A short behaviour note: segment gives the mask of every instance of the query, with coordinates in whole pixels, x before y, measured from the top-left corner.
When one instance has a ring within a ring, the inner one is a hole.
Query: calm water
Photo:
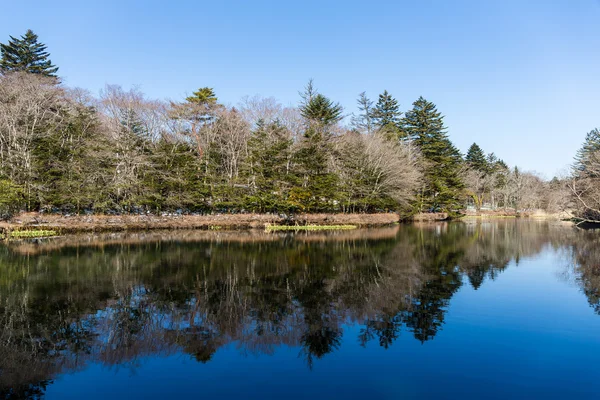
[[[599,398],[600,318],[600,233],[582,232],[560,223],[511,221],[397,227],[325,234],[266,234],[259,232],[195,232],[68,238],[40,244],[16,243],[0,248],[0,397],[61,399],[246,398]]]

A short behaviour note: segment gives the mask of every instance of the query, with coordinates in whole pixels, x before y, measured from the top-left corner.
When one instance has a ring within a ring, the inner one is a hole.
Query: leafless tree
[[[34,174],[34,157],[33,153],[36,140],[56,131],[66,129],[64,108],[66,104],[63,88],[57,85],[55,79],[24,73],[11,73],[0,76],[0,166],[5,175],[14,182],[25,187],[27,200],[32,198],[32,185]]]
[[[338,146],[342,155],[338,173],[348,182],[362,182],[357,186],[352,186],[351,191],[352,195],[364,197],[388,196],[401,205],[406,205],[412,199],[421,182],[421,173],[418,167],[418,152],[408,143],[390,141],[379,134],[365,135],[354,132],[348,132],[341,137]]]
[[[463,170],[462,175],[463,182],[465,183],[465,190],[467,194],[474,202],[475,208],[479,211],[483,205],[484,202],[487,195],[491,194],[494,183],[497,179],[495,173],[489,173],[484,171],[480,171],[474,168],[469,167]]]
[[[595,151],[586,155],[586,160],[584,168],[576,171],[568,182],[568,187],[574,198],[577,208],[577,215],[581,222],[585,222],[600,223],[600,151]]]
[[[141,183],[142,176],[150,172],[153,166],[147,151],[164,132],[167,128],[166,119],[166,107],[163,103],[146,100],[144,96],[138,89],[124,90],[119,86],[113,85],[108,85],[101,93],[99,105],[106,133],[114,148],[113,158],[114,168],[112,183],[118,201],[127,204],[131,203],[136,195],[141,193],[144,189]]]

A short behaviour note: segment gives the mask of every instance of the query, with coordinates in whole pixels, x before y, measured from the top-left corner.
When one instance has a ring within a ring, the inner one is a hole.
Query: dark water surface
[[[562,223],[512,220],[399,227],[337,233],[267,234],[260,232],[190,232],[63,238],[40,244],[16,243],[0,247],[0,398],[94,399],[175,398],[374,398],[600,398],[600,233],[578,231]]]

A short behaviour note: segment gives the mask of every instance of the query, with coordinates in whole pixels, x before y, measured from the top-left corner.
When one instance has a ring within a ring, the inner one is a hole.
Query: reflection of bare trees
[[[80,369],[92,362],[104,365],[136,368],[145,357],[184,352],[201,362],[208,362],[222,346],[233,344],[243,353],[271,354],[280,345],[296,346],[309,365],[340,347],[344,333],[343,326],[349,323],[361,325],[359,340],[363,345],[373,342],[387,348],[405,331],[421,341],[431,340],[442,326],[452,296],[465,281],[476,289],[502,272],[510,263],[538,253],[548,246],[570,249],[576,261],[577,276],[591,303],[600,310],[600,264],[596,237],[545,222],[512,221],[399,226],[390,234],[339,236],[284,236],[276,240],[249,240],[245,233],[238,242],[231,234],[205,236],[199,241],[178,240],[171,235],[167,241],[130,239],[120,244],[107,244],[101,247],[82,245],[34,251],[25,256],[8,248],[0,249],[1,268],[0,281],[0,387],[38,390],[58,373]]]

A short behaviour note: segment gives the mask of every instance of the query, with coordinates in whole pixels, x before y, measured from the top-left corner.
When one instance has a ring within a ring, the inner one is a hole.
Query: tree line
[[[204,86],[180,101],[149,100],[139,89],[126,90],[116,85],[107,85],[97,97],[84,90],[63,85],[45,47],[31,30],[24,35],[0,45],[0,209],[6,215],[21,210],[39,210],[59,212],[128,213],[176,211],[185,212],[356,212],[396,211],[409,215],[421,212],[445,212],[456,214],[470,203],[478,210],[485,206],[518,210],[540,208],[555,211],[567,205],[566,180],[545,181],[535,174],[509,167],[492,153],[487,156],[475,142],[464,158],[449,138],[443,116],[434,103],[420,96],[404,113],[395,98],[386,90],[373,102],[363,91],[358,98],[358,112],[347,119],[342,106],[318,91],[311,80],[300,94],[298,107],[285,107],[272,98],[247,97],[234,107],[221,103],[213,89]]]

